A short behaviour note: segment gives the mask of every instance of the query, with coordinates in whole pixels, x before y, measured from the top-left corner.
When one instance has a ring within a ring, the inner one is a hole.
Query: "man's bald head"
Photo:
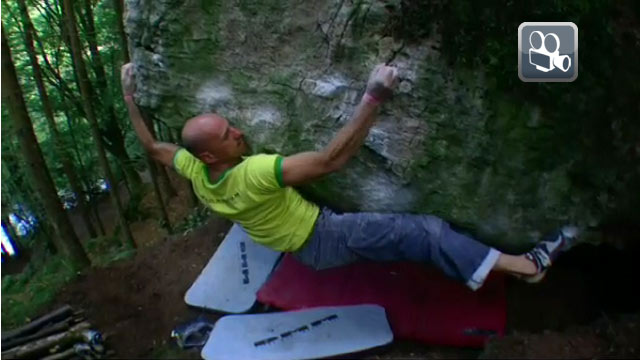
[[[227,120],[216,114],[210,113],[206,113],[190,119],[186,122],[182,130],[182,140],[185,147],[193,154],[206,163],[211,163],[214,161],[224,161],[242,156],[246,152],[247,148],[243,138],[242,132],[231,126]]]
[[[212,141],[220,140],[221,136],[223,135],[224,127],[228,125],[228,121],[225,119],[213,113],[207,113],[189,119],[185,124],[182,130],[182,140],[185,147],[191,152],[195,154],[205,151],[209,151],[209,148]]]

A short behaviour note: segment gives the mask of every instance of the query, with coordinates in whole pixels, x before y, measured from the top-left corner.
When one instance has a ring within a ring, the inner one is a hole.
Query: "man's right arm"
[[[133,99],[133,95],[135,88],[133,69],[133,64],[130,63],[123,66],[121,72],[121,77],[124,99],[128,110],[132,125],[145,151],[155,160],[170,168],[173,164],[173,159],[176,153],[180,149],[177,145],[169,143],[156,141],[153,137],[145,124],[141,114]]]

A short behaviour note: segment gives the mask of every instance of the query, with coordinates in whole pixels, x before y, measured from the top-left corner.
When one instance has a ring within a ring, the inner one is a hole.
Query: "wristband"
[[[372,95],[368,93],[366,93],[363,95],[363,99],[364,101],[374,105],[378,105],[382,102],[379,99]]]

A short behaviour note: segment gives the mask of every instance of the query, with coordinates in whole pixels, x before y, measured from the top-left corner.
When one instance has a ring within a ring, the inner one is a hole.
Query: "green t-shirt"
[[[319,213],[318,206],[306,200],[292,187],[285,187],[282,181],[282,157],[278,155],[259,154],[247,157],[239,164],[223,173],[217,181],[211,181],[206,165],[185,149],[179,149],[173,159],[174,167],[178,173],[191,180],[193,188],[198,198],[217,213],[241,225],[256,242],[278,251],[297,251],[309,236]]]

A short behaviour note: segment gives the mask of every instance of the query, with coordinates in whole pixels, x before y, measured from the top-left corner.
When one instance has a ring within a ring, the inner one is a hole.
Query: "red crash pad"
[[[362,262],[338,268],[316,271],[300,263],[292,256],[287,253],[257,295],[258,301],[286,310],[300,309],[309,307],[365,304],[377,304],[385,308],[389,322],[396,338],[421,341],[429,344],[474,347],[482,347],[491,335],[503,336],[506,320],[506,304],[504,278],[499,274],[491,274],[483,286],[474,292],[464,285],[446,277],[437,270],[420,264],[405,262],[382,263]]]

